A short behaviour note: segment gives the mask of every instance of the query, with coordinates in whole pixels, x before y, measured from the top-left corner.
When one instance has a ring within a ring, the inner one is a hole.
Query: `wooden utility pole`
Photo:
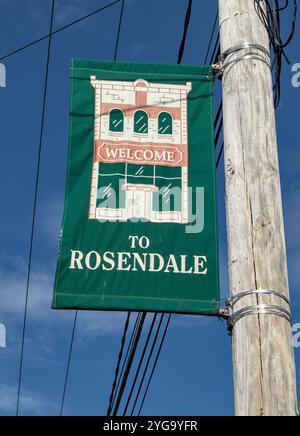
[[[237,321],[233,328],[233,352],[235,407],[237,416],[297,416],[297,405],[294,356],[291,341],[291,327],[287,319],[289,310],[289,295],[280,183],[271,72],[268,63],[269,42],[267,32],[255,9],[254,0],[219,0],[221,52],[244,43],[259,44],[262,48],[238,49],[224,59],[223,84],[223,103],[227,216],[230,288],[232,297],[243,296],[232,307],[233,312],[250,307],[248,314]],[[272,293],[255,293],[245,296],[245,291],[266,290]],[[230,61],[251,54],[236,62]],[[267,314],[256,314],[263,311],[263,305]],[[260,1],[261,6],[265,7],[265,1]],[[268,313],[276,311],[276,316]]]

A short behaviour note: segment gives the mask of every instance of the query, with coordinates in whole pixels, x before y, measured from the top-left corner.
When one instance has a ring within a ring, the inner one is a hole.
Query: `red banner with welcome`
[[[184,146],[168,144],[159,145],[152,143],[148,143],[144,144],[131,142],[120,142],[118,143],[106,140],[95,140],[95,151],[94,156],[95,162],[116,163],[121,162],[148,165],[158,165],[176,167],[182,167],[187,166],[187,152]]]

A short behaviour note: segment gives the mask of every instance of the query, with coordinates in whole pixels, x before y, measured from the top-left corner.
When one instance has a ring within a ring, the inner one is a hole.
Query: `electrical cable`
[[[164,343],[166,335],[168,329],[172,314],[169,314],[169,315],[165,328],[161,341],[156,358],[152,369],[148,383],[142,400],[140,408],[138,414],[139,417],[140,415],[144,405],[145,400],[147,396],[148,391],[153,377],[158,360],[161,353],[162,347]]]
[[[64,384],[62,399],[60,411],[60,416],[63,416],[63,412],[67,387],[69,376],[70,367],[72,355],[74,340],[76,328],[77,321],[78,311],[75,311],[75,313],[72,331],[70,343],[68,358],[66,372]]]
[[[127,312],[127,315],[124,327],[123,335],[122,335],[120,351],[119,353],[117,365],[115,371],[115,376],[110,396],[109,405],[107,412],[107,416],[110,416],[112,404],[116,387],[117,381],[118,376],[122,358],[128,329],[131,315],[131,311]]]
[[[191,16],[193,0],[189,0],[185,18],[183,35],[178,55],[177,64],[181,64],[183,56],[185,49],[186,42],[189,25]]]
[[[215,138],[215,147],[217,147],[219,140],[222,130],[223,126],[223,117],[222,115],[218,126],[217,132]]]
[[[141,312],[139,312],[136,318],[135,324],[132,333],[127,349],[125,357],[123,363],[122,367],[115,390],[111,404],[110,406],[109,406],[111,410],[113,406],[115,402],[115,401],[123,375],[128,359],[129,355],[132,351],[132,345],[137,332],[138,326],[140,322],[141,314],[142,316]]]
[[[274,104],[276,109],[279,104],[281,96],[281,82],[282,58],[284,57],[287,63],[291,64],[285,53],[285,49],[291,42],[295,33],[297,13],[297,1],[293,0],[294,10],[291,25],[291,30],[285,42],[282,41],[281,32],[281,12],[285,11],[290,6],[290,0],[286,0],[284,6],[280,8],[279,0],[273,0],[273,3],[269,0],[265,0],[266,10],[261,4],[260,0],[254,0],[255,8],[268,33],[271,47],[274,53],[274,60],[273,64],[275,72],[274,95]]]
[[[208,47],[206,53],[204,60],[204,64],[205,66],[208,60],[209,55],[211,48],[214,36],[216,31],[218,20],[219,15],[217,9],[217,12],[214,21],[211,34],[209,41]]]
[[[113,411],[112,416],[116,416],[123,396],[128,378],[132,365],[142,332],[143,327],[147,314],[148,313],[144,312],[141,318],[141,322],[138,329],[136,338],[135,339],[133,345],[132,353],[131,353],[127,364],[124,373],[123,379],[120,388],[120,390],[117,397],[115,406]]]
[[[124,372],[127,367],[129,361],[134,353],[133,349],[138,333],[141,324],[143,312],[139,312],[136,320],[135,324],[128,347],[125,359],[124,360],[122,369],[114,396],[111,409],[113,409],[115,405],[116,399],[120,391],[119,387],[124,377],[123,376]]]
[[[214,48],[212,55],[211,54],[210,65],[212,65],[218,63],[218,59],[221,53],[220,42],[219,35],[218,35]]]
[[[116,41],[115,48],[114,57],[114,61],[116,61],[117,57],[117,55],[119,44],[121,30],[122,24],[123,19],[124,11],[125,0],[122,0],[121,8],[120,13],[118,28]]]
[[[155,336],[150,350],[146,364],[144,370],[139,386],[130,415],[131,416],[133,416],[134,411],[142,388],[151,359],[155,348],[163,319],[164,319],[165,314],[162,313],[159,322]]]
[[[157,313],[155,313],[153,317],[152,322],[150,328],[148,332],[147,338],[145,342],[144,348],[140,359],[132,385],[126,404],[125,408],[124,409],[123,416],[126,416],[127,409],[128,409],[131,398],[137,381],[140,371],[143,361],[152,333],[155,323],[157,317]]]
[[[221,158],[224,148],[224,143],[223,141],[218,155],[218,157],[216,163],[216,168],[218,168]]]
[[[121,0],[116,0],[102,7],[97,9],[90,13],[78,19],[77,19],[70,23],[61,27],[54,31],[51,30],[51,32],[44,36],[34,40],[33,41],[18,48],[0,57],[0,61],[1,61],[8,58],[9,57],[35,45],[36,44],[53,36],[89,18],[120,2]]]
[[[274,52],[274,56],[273,67],[275,70],[274,99],[275,108],[277,108],[279,104],[281,96],[281,84],[282,56],[284,56],[287,62],[290,63],[283,50],[289,45],[293,38],[295,32],[297,12],[297,4],[296,0],[293,0],[294,4],[294,11],[291,26],[291,30],[287,39],[283,44],[281,37],[281,26],[280,13],[289,7],[290,1],[286,0],[283,7],[279,7],[279,1],[277,0],[271,5],[270,1],[266,1],[267,10],[265,11],[261,5],[259,0],[254,0],[257,13],[264,24],[267,30],[269,37],[271,46]],[[216,162],[216,166],[218,167],[224,148],[224,143],[222,143]],[[223,119],[222,119],[215,140],[217,146],[223,124]],[[215,125],[215,129],[220,115],[219,111],[223,102],[221,101],[217,115]]]
[[[214,124],[214,130],[216,130],[220,117],[222,113],[222,98],[218,107],[217,113],[215,117]]]
[[[52,0],[51,16],[50,21],[50,34],[48,42],[47,56],[46,60],[45,75],[42,108],[42,112],[40,130],[40,135],[38,149],[34,194],[32,218],[29,251],[27,273],[25,302],[23,324],[22,330],[21,351],[19,371],[18,382],[16,416],[19,416],[20,398],[22,378],[23,367],[24,351],[26,331],[27,315],[28,309],[29,289],[31,272],[32,262],[33,244],[36,220],[36,215],[38,195],[39,185],[40,169],[42,148],[45,118],[47,95],[49,72],[52,37],[51,35],[53,26],[55,5],[55,0]]]

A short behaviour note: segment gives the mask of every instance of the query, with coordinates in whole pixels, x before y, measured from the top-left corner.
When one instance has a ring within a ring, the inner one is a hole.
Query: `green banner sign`
[[[212,108],[212,69],[208,67],[140,64],[73,60],[71,71],[71,104],[68,170],[64,212],[54,292],[53,307],[57,309],[130,310],[207,314],[216,315],[219,309],[219,290],[215,182],[215,165]]]

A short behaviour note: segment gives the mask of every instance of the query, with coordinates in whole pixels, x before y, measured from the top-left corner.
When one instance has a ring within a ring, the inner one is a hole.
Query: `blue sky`
[[[69,95],[69,63],[71,58],[91,58],[109,61],[113,56],[120,5],[117,5],[53,37],[37,216],[37,224],[34,243],[21,404],[21,414],[34,415],[55,415],[59,413],[69,341],[74,313],[55,312],[50,309],[65,184],[68,129]],[[1,151],[0,172],[1,191],[0,262],[0,321],[7,326],[7,349],[0,348],[0,415],[15,414],[19,356],[33,196],[47,42],[44,41],[4,61],[7,73],[7,88],[0,88]],[[225,325],[219,319],[174,315],[143,413],[149,415],[233,415],[231,348]],[[64,413],[74,415],[94,415],[105,414],[125,317],[122,313],[80,312]],[[278,137],[291,293],[295,322],[300,322],[299,280],[300,194],[299,166],[300,160],[299,140],[300,134],[299,111],[300,88],[293,88],[291,67],[284,64],[282,78],[282,100],[277,112]],[[165,63],[176,63],[187,0],[126,0],[125,11],[118,56],[119,60]],[[48,32],[51,0],[1,0],[0,27],[1,31],[0,56]],[[198,64],[203,63],[218,0],[195,0],[192,15],[188,40],[183,63]],[[56,0],[55,29],[109,2],[104,0]],[[218,184],[221,288],[224,299],[228,293],[224,199],[224,172],[221,164],[217,174]],[[299,26],[293,42],[287,50],[292,64],[300,62]],[[286,14],[283,18],[283,31],[287,30],[290,16]],[[300,348],[295,350],[298,372],[300,369]],[[220,94],[219,83],[216,87],[216,102]]]

